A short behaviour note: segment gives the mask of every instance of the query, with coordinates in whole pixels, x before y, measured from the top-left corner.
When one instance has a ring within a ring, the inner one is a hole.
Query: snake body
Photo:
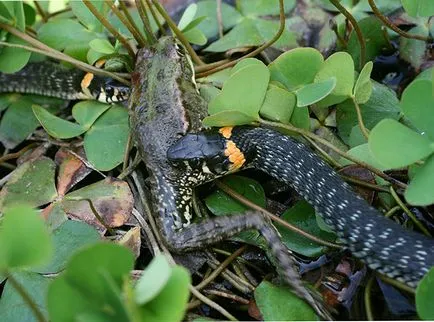
[[[214,166],[216,159],[226,159],[228,143],[232,141],[245,157],[243,167],[251,167],[262,170],[277,179],[290,185],[314,207],[328,225],[335,231],[342,242],[355,256],[365,262],[369,267],[390,277],[414,287],[434,264],[434,240],[418,233],[406,229],[382,215],[357,194],[352,189],[335,171],[305,145],[291,138],[269,129],[246,127],[234,127],[226,137],[220,134],[220,141],[216,137],[221,133],[207,132],[186,135],[170,148],[168,155],[173,162],[192,160],[197,164],[200,160],[204,160],[212,171],[217,174],[222,171],[220,161],[218,170]],[[230,162],[226,162],[226,168],[230,167]]]

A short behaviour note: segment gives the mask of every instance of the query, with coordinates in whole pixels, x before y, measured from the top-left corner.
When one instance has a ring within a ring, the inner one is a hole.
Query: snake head
[[[101,88],[101,92],[97,100],[107,103],[111,103],[120,102],[127,100],[130,94],[130,88],[127,86],[113,79],[108,79],[105,83]]]
[[[230,162],[228,158],[225,154],[226,142],[220,135],[213,133],[202,132],[200,133],[190,133],[184,136],[174,143],[167,151],[167,159],[176,167],[185,167],[185,166],[194,170],[199,170],[206,174],[222,175],[228,173],[230,169]]]

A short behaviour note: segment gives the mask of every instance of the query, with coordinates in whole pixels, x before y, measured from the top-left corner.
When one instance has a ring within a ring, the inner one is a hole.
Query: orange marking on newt
[[[224,152],[225,156],[227,156],[228,157],[231,164],[229,167],[229,171],[233,172],[237,170],[242,167],[242,166],[245,162],[246,161],[243,153],[236,145],[233,141],[229,140],[228,140],[226,144],[226,148]]]
[[[94,74],[90,73],[86,73],[81,82],[81,88],[83,89],[87,89],[91,83],[94,77]]]
[[[231,138],[232,132],[233,127],[223,127],[219,129],[219,133],[224,137],[227,139]]]

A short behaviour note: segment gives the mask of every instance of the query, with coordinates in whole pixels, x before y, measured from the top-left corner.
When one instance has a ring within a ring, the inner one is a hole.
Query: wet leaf
[[[268,282],[264,281],[255,289],[255,297],[256,303],[262,314],[264,321],[299,321],[303,320],[314,321],[318,321],[319,319],[316,315],[311,307],[303,300],[293,293],[286,287],[278,287]]]
[[[18,167],[0,192],[0,208],[2,212],[7,208],[15,204],[22,204],[24,200],[29,206],[37,207],[52,201],[57,195],[57,194],[54,182],[55,164],[52,160],[45,157],[40,158],[40,159],[24,163]]]
[[[95,227],[103,229],[103,226],[95,216],[90,205],[89,200],[91,201],[97,213],[103,220],[106,225],[110,227],[118,227],[124,224],[128,219],[131,214],[133,205],[133,197],[131,192],[127,183],[123,181],[108,177],[108,178],[67,194],[65,196],[62,202],[63,208],[70,217],[82,220]]]
[[[22,297],[11,284],[11,283],[7,281],[4,287],[0,301],[0,315],[3,321],[19,321],[38,322],[33,313],[28,304],[24,301]],[[44,317],[48,320],[48,314],[46,306],[46,296],[48,288],[53,279],[53,278],[44,277],[39,274],[28,272],[19,272],[12,274],[18,283],[24,287],[26,291],[42,313]]]
[[[333,241],[337,238],[334,234],[324,231],[318,226],[315,214],[315,210],[305,201],[301,201],[296,203],[293,207],[287,210],[281,217],[285,221],[323,240],[329,241]],[[327,247],[310,240],[278,224],[275,225],[282,237],[282,241],[289,249],[308,257],[315,257],[323,254]]]

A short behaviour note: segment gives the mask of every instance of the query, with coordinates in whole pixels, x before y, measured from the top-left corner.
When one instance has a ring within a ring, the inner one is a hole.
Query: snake
[[[110,79],[93,77],[91,82],[83,82],[87,74],[73,69],[67,70],[51,63],[32,63],[16,74],[0,74],[0,92],[33,93],[70,99],[92,98],[108,102],[123,100],[129,94],[132,107],[131,128],[141,156],[149,172],[152,200],[160,232],[171,249],[186,251],[202,247],[228,238],[243,230],[256,228],[267,240],[272,251],[286,274],[286,280],[295,289],[297,294],[314,306],[316,299],[295,279],[299,277],[278,234],[262,215],[251,212],[238,216],[219,217],[200,223],[192,222],[192,197],[194,188],[224,175],[248,168],[255,168],[291,186],[314,207],[316,211],[337,234],[341,243],[370,268],[414,288],[434,264],[434,243],[433,239],[405,228],[384,216],[362,198],[324,161],[307,146],[295,139],[269,128],[246,126],[225,127],[218,129],[203,129],[201,121],[207,114],[207,104],[199,94],[194,79],[194,72],[188,54],[170,37],[165,37],[153,46],[139,50],[132,78],[132,88],[116,87]],[[316,311],[325,316],[324,311],[317,307]]]

